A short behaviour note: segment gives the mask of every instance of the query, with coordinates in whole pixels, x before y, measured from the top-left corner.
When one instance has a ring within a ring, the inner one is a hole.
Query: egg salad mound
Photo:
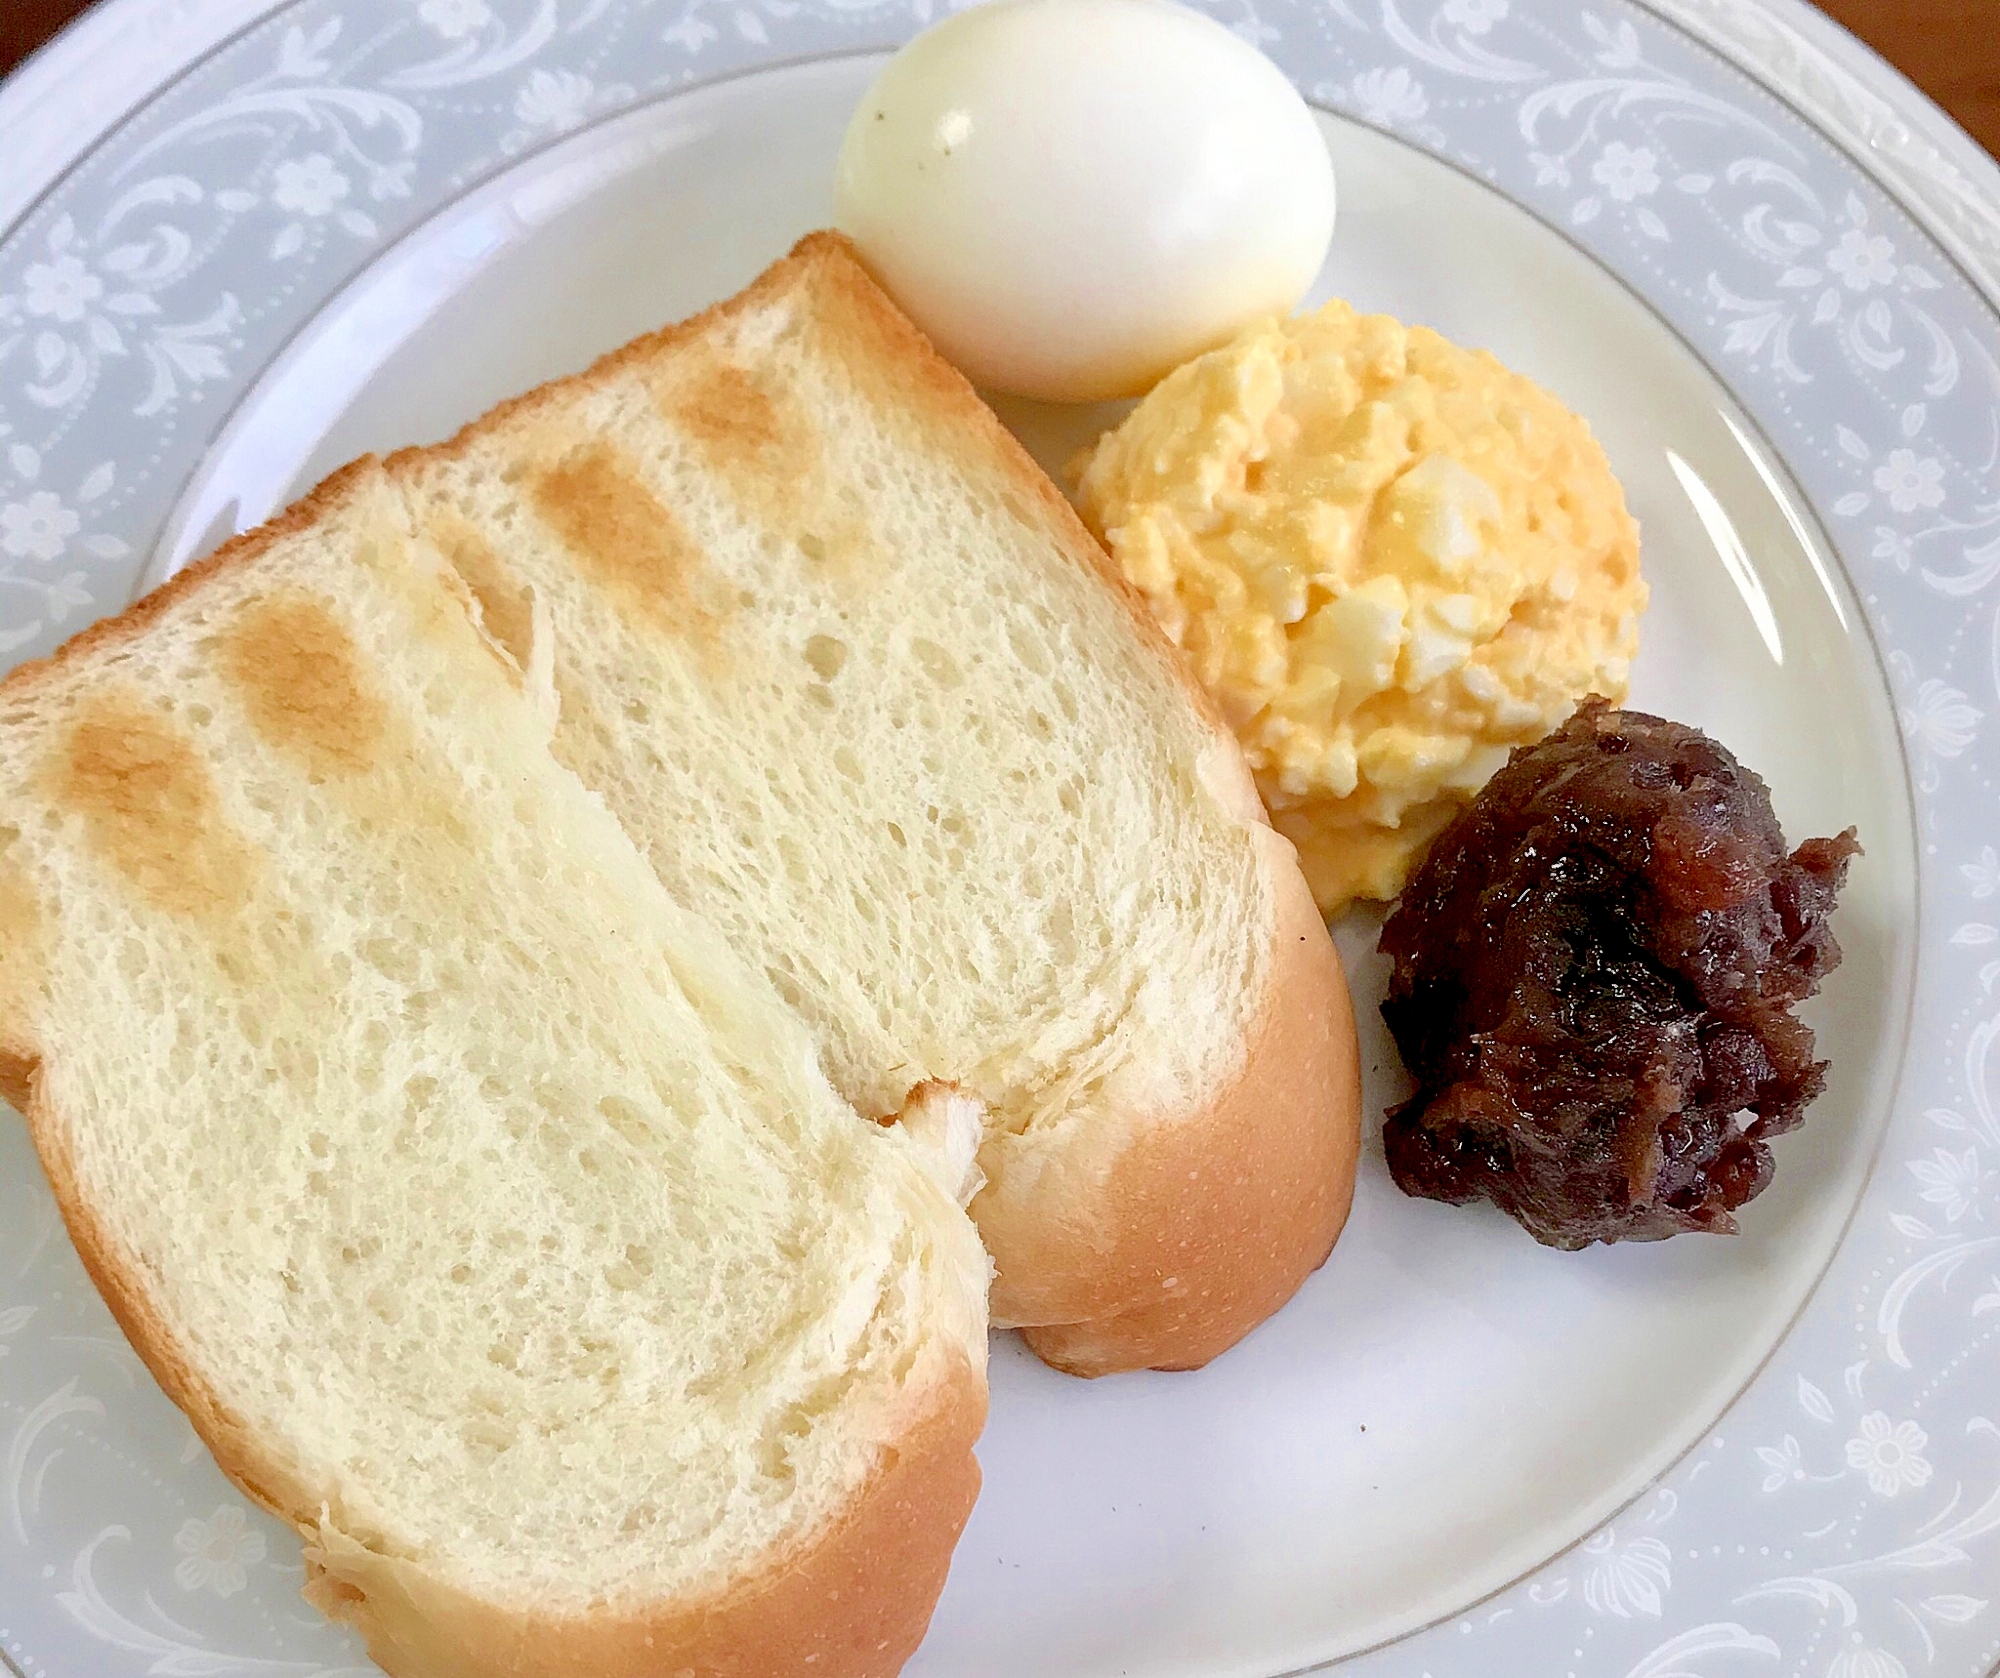
[[[1623,700],[1647,591],[1639,573],[1638,530],[1605,457],[1583,421],[1523,376],[1431,332],[1334,302],[1290,321],[1268,321],[1172,372],[1081,462],[1079,507],[1237,730],[1276,826],[1297,846],[1321,909],[1330,914],[1357,898],[1392,899],[1430,842],[1509,755],[1563,723],[1586,694]]]

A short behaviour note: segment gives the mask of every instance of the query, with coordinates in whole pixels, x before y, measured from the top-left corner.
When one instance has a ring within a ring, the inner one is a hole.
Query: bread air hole
[[[1079,954],[1071,907],[1067,901],[1059,901],[1049,907],[1046,925],[1046,934],[1054,961],[1059,965],[1071,964]]]
[[[830,682],[840,673],[849,656],[849,647],[836,637],[817,633],[807,640],[804,650],[804,658],[822,681]]]
[[[401,984],[413,984],[420,975],[420,961],[413,949],[400,940],[387,937],[374,937],[361,942],[356,952],[363,961],[387,978]]]
[[[1046,677],[1050,672],[1051,666],[1047,648],[1023,633],[1018,625],[1010,624],[1005,632],[1008,644],[1017,662],[1038,677]]]
[[[497,1417],[479,1416],[465,1421],[460,1428],[461,1438],[468,1447],[497,1454],[510,1449],[517,1440],[517,1428]]]
[[[911,651],[926,675],[936,686],[946,689],[955,689],[963,684],[964,676],[957,663],[943,647],[925,638],[919,637],[911,641]]]
[[[598,1101],[599,1110],[621,1137],[636,1147],[645,1147],[652,1135],[652,1127],[645,1112],[636,1103],[617,1095],[607,1095]]]

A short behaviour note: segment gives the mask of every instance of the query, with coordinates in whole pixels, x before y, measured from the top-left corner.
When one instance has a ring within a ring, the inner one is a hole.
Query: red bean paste
[[[1700,730],[1593,701],[1541,744],[1519,750],[1434,846],[1381,934],[1394,970],[1383,1014],[1420,1089],[1387,1117],[1384,1139],[1392,1175],[1407,1194],[1461,1204],[1485,1195],[1546,1245],[1573,1251],[1599,1241],[1660,1239],[1687,1231],[1733,1232],[1733,1212],[1766,1188],[1773,1171],[1768,1139],[1796,1127],[1825,1082],[1811,1032],[1791,1012],[1841,960],[1827,921],[1857,845],[1853,831],[1787,850],[1764,783]]]

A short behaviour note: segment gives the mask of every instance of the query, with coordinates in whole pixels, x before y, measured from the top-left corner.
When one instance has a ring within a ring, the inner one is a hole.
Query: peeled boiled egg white
[[[837,219],[883,284],[951,362],[987,388],[1053,401],[1090,401],[1141,394],[1169,370],[1259,318],[1292,310],[1319,271],[1334,229],[1336,185],[1326,145],[1306,105],[1276,66],[1219,23],[1164,0],[992,0],[921,33],[890,60],[857,109],[844,139],[836,174]]]

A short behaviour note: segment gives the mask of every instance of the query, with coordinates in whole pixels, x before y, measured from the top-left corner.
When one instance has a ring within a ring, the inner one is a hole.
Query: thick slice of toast
[[[1269,829],[1234,740],[1056,490],[832,235],[814,236],[733,301],[502,408],[448,444],[391,459],[416,518],[478,593],[488,626],[528,657],[530,592],[547,606],[560,711],[555,752],[606,799],[676,897],[710,917],[810,1022],[832,1081],[865,1113],[894,1116],[913,1088],[940,1080],[979,1098],[990,1113],[974,1215],[998,1267],[993,1310],[1053,1363],[1081,1372],[1200,1365],[1272,1313],[1328,1254],[1350,1202],[1360,1105],[1352,1017],[1338,961],[1288,845]]]
[[[0,684],[0,1092],[25,1112],[77,1249],[141,1355],[239,1484],[306,1536],[312,1600],[365,1632],[372,1655],[398,1678],[612,1678],[626,1674],[893,1674],[920,1638],[978,1483],[971,1447],[984,1415],[986,1255],[907,1135],[861,1120],[826,1082],[797,1018],[670,898],[614,819],[547,751],[548,712],[481,632],[457,576],[417,540],[379,467],[368,462],[132,611]]]

